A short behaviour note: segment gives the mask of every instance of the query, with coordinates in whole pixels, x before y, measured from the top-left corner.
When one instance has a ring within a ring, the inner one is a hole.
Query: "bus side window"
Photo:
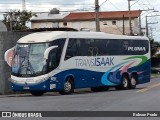
[[[79,52],[78,56],[88,56],[89,55],[88,52],[89,46],[90,42],[89,44],[89,39],[79,39],[80,41],[80,43],[78,47],[78,52]]]
[[[109,40],[109,41],[107,45],[108,55],[121,55],[122,54],[121,41],[116,39],[113,39]]]
[[[97,45],[97,40],[95,39],[88,39],[88,44],[89,42],[88,47],[88,56],[98,56],[99,52],[98,54],[99,50],[99,49]]]
[[[148,41],[144,40],[122,40],[122,51],[123,55],[143,55],[147,53],[148,53],[149,48],[149,44]],[[139,48],[141,49],[138,49]]]
[[[101,56],[108,55],[107,52],[107,48],[106,48],[108,40],[106,39],[99,39],[98,41],[97,39],[95,43],[97,47],[97,56]]]
[[[62,52],[65,42],[65,39],[59,39],[52,41],[50,44],[50,46],[58,46],[60,51]]]
[[[49,52],[48,64],[48,68],[49,72],[53,70],[58,67],[59,63],[58,52],[58,48],[56,49],[51,50],[50,54]]]
[[[149,44],[148,41],[144,40],[134,40],[130,41],[132,42],[132,47],[136,48],[140,48],[140,49],[133,51],[132,52],[133,55],[143,55],[147,53],[148,53],[149,48]]]
[[[131,43],[131,41],[127,40],[122,40],[122,55],[129,55],[130,54],[128,50],[128,47],[132,46],[130,45]]]
[[[68,43],[67,50],[66,51],[65,60],[66,60],[77,55],[78,53],[76,42],[76,40],[74,39],[70,39]]]
[[[96,46],[94,47],[89,47],[88,52],[90,57],[91,56],[98,56],[98,51],[99,51],[97,47]]]

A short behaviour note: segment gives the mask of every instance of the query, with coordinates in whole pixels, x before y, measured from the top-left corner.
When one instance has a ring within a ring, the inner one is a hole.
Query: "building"
[[[32,28],[36,28],[49,27],[49,28],[56,27],[66,27],[73,28],[78,30],[85,29],[91,29],[89,30],[94,31],[96,30],[95,26],[95,12],[74,12],[76,13],[63,14],[49,15],[49,13],[46,17],[44,14],[38,15],[38,17],[36,18],[32,18],[31,20]],[[108,12],[101,12],[99,13],[100,23],[100,29],[103,33],[104,32],[115,34],[129,34],[129,11],[112,11]],[[132,10],[131,12],[131,16],[132,30],[134,34],[138,34],[139,28],[139,19],[138,19],[142,11],[138,10]]]
[[[31,18],[31,27],[32,29],[37,28],[58,28],[62,26],[59,26],[61,21],[62,23],[63,21],[63,20],[68,14],[69,16],[69,13],[61,14],[55,14],[45,13],[41,13],[36,15],[38,16],[36,18],[35,16]]]

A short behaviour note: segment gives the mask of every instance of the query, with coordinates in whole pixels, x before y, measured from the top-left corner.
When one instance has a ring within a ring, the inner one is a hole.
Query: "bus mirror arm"
[[[71,57],[72,56],[68,55],[64,58],[68,59],[71,58]]]
[[[59,46],[52,46],[48,48],[47,48],[44,53],[44,59],[48,60],[46,59],[48,59],[48,54],[49,56],[50,51],[58,47]]]

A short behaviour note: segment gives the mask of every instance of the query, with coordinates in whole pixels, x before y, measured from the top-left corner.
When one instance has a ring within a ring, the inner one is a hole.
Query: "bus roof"
[[[102,32],[81,32],[83,31],[78,32],[58,31],[54,31],[50,32],[39,32],[30,34],[23,37],[18,40],[17,43],[34,43],[47,42],[52,41],[56,39],[65,38],[87,38],[104,39],[126,39],[143,40],[148,40],[148,38],[144,36],[132,36],[120,35],[110,34]]]

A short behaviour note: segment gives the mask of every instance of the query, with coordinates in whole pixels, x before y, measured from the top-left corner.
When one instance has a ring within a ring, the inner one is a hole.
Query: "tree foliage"
[[[150,42],[151,50],[151,57],[155,56],[156,52],[158,52],[158,51],[160,47],[160,43],[156,41],[155,42],[153,38],[149,38]]]
[[[12,31],[10,30],[16,31],[14,30],[19,30],[28,29],[27,25],[26,27],[26,22],[29,22],[31,17],[34,16],[36,16],[36,14],[33,14],[30,10],[29,12],[25,10],[24,11],[16,10],[12,10],[8,12],[6,12],[8,13],[4,15],[4,21],[3,21],[6,25],[8,29],[8,30]]]

